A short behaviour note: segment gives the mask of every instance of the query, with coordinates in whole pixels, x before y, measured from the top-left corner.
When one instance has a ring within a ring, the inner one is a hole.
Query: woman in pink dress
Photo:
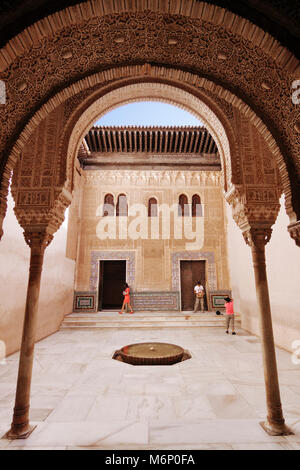
[[[127,312],[128,308],[129,307],[131,311],[128,313],[132,314],[134,313],[132,307],[130,303],[130,289],[128,284],[126,282],[124,285],[124,292],[123,290],[124,299],[121,311],[120,310],[119,314],[123,314],[125,307]]]

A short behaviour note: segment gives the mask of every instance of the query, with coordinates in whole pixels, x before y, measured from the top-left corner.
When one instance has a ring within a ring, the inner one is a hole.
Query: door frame
[[[101,268],[101,261],[104,265],[104,262],[111,261],[120,261],[125,262],[125,282],[128,282],[127,278],[128,278],[127,274],[128,264],[128,260],[127,258],[121,259],[109,258],[105,259],[99,259],[98,262],[98,279],[97,298],[97,312],[101,312],[103,311],[102,307],[101,310],[99,309],[100,291],[100,282],[103,290],[103,276],[101,273],[100,266]],[[101,308],[102,306],[102,300],[101,302]]]
[[[207,304],[208,311],[212,310],[211,309],[210,298],[208,286],[208,264],[209,264],[207,259],[203,257],[199,257],[199,258],[188,259],[184,258],[179,258],[178,261],[179,281],[179,301],[180,311],[182,311],[182,303],[181,288],[182,290],[181,281],[181,261],[191,261],[189,262],[198,261],[204,261],[205,263],[205,289]]]
[[[90,291],[95,293],[96,300],[96,311],[98,311],[99,287],[99,261],[104,260],[110,260],[114,261],[119,260],[126,260],[126,281],[130,286],[133,292],[135,287],[136,279],[135,272],[136,274],[136,250],[92,250],[90,253]]]

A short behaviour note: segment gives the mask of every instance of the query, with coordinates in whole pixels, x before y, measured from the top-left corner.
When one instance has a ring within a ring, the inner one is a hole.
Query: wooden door
[[[126,261],[105,261],[100,261],[99,286],[99,295],[98,310],[113,309],[120,309],[122,305],[124,297],[122,293],[124,289],[124,284],[126,281]]]
[[[181,261],[180,264],[181,288],[181,309],[184,311],[190,311],[194,309],[194,304],[195,300],[194,293],[194,287],[199,279],[204,287],[206,283],[205,274],[205,261]],[[204,303],[207,310],[206,297]]]

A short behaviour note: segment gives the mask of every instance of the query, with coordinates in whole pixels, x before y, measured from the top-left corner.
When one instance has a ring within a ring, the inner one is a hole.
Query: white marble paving
[[[38,426],[27,440],[0,440],[0,449],[166,449],[200,449],[273,450],[300,449],[300,366],[293,365],[290,353],[277,349],[283,407],[287,421],[295,433],[292,437],[269,437],[258,424],[266,415],[264,384],[260,344],[254,336],[242,331],[236,336],[226,335],[222,328],[199,327],[193,328],[133,329],[63,330],[43,340],[36,345],[31,398],[31,421]],[[112,360],[114,351],[127,344],[148,341],[168,342],[178,344],[191,352],[192,359],[172,366],[133,366]],[[0,432],[2,436],[9,429],[12,413],[18,365],[18,353],[8,357],[6,365],[0,365]]]

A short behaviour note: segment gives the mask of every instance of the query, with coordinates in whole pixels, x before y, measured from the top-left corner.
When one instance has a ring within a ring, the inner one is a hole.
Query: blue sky
[[[121,106],[111,111],[99,119],[95,124],[99,126],[170,126],[198,126],[203,124],[198,119],[189,113],[175,106],[160,102],[154,102],[148,101],[146,102],[136,102]]]

